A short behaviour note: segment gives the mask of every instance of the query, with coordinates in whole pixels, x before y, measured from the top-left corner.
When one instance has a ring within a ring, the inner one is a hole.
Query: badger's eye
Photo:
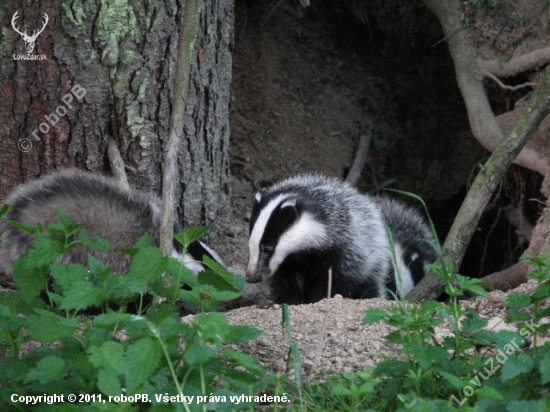
[[[261,248],[261,252],[268,254],[272,254],[274,251],[274,246],[270,245],[262,245]]]

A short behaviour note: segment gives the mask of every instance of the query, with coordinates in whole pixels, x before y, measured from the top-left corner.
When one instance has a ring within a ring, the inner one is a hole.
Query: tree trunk
[[[109,170],[106,152],[111,137],[118,145],[129,175],[130,184],[143,190],[160,193],[162,148],[167,140],[178,34],[184,5],[174,0],[142,0],[81,2],[77,1],[43,2],[40,8],[20,0],[0,5],[3,38],[0,47],[0,97],[0,143],[0,202],[18,184],[59,168],[76,167],[102,172]],[[180,178],[177,184],[178,211],[190,225],[214,221],[219,207],[226,202],[225,194],[228,178],[228,144],[229,134],[228,109],[230,96],[231,64],[230,48],[233,40],[233,0],[206,0],[202,10],[193,61],[184,131],[185,135],[179,160]],[[38,56],[38,60],[22,60],[20,56],[27,56],[26,44],[11,26],[12,19],[17,10],[15,27],[29,35],[42,27],[47,13],[48,23],[38,36],[32,55]]]

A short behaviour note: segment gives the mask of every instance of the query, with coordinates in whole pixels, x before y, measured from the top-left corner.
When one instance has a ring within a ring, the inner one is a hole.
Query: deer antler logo
[[[27,36],[26,29],[24,33],[20,31],[16,25],[16,20],[19,16],[18,15],[19,11],[16,11],[13,16],[11,21],[13,29],[19,34],[21,35],[26,44],[27,53],[30,54],[33,52],[38,35],[40,35],[46,26],[49,20],[48,16],[44,11],[44,20],[42,28],[38,31],[34,30],[31,36]]]

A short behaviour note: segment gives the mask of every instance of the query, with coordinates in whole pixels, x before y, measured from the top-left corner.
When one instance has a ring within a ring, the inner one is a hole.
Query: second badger
[[[149,233],[153,244],[158,246],[160,227],[160,201],[156,196],[124,189],[116,184],[115,180],[100,175],[77,170],[64,170],[19,186],[6,200],[10,207],[4,218],[35,226],[39,222],[45,227],[51,223],[58,222],[57,210],[61,210],[75,223],[81,223],[91,237],[99,236],[118,247],[125,248],[132,247],[143,234]],[[32,247],[33,237],[19,229],[4,222],[0,222],[1,247],[0,252],[0,272],[11,274],[11,266],[17,258]],[[89,252],[107,266],[111,266],[116,274],[127,272],[131,260],[130,256],[118,251],[103,252],[95,250],[91,251],[82,244],[78,244],[66,254],[66,263],[79,263],[87,266]],[[175,240],[172,256],[182,259],[190,270],[196,273],[204,269],[199,262],[205,254],[223,264],[218,255],[204,243],[200,241],[193,242],[186,253],[182,255],[182,246]],[[178,221],[174,223],[175,234],[183,229]]]
[[[428,242],[433,242],[433,238],[422,216],[415,210],[388,198],[375,198],[358,193],[356,189],[337,179],[314,175],[298,175],[279,182],[262,193],[257,194],[250,221],[249,260],[247,271],[248,282],[254,283],[268,277],[272,296],[275,302],[295,304],[316,302],[326,297],[328,284],[328,268],[333,270],[332,293],[349,298],[389,297],[388,289],[402,297],[423,277],[425,265],[435,260],[435,253]],[[396,262],[393,258],[390,243],[384,223],[389,227],[393,234]]]

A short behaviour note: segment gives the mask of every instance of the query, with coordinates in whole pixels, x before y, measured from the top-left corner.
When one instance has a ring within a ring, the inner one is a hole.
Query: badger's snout
[[[251,261],[246,271],[247,283],[256,283],[261,282],[266,275],[268,275],[268,271],[260,269],[258,264],[254,265]]]

